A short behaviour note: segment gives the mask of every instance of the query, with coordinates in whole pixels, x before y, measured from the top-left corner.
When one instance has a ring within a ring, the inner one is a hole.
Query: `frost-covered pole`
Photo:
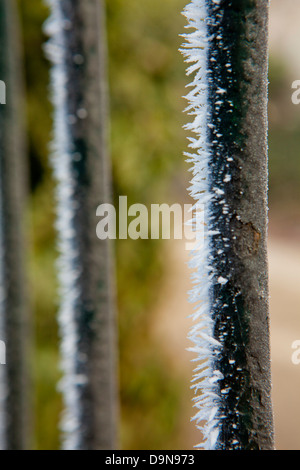
[[[107,153],[106,136],[107,107],[105,34],[104,7],[103,2],[98,0],[49,0],[52,12],[47,28],[52,38],[48,45],[48,51],[54,63],[52,75],[52,91],[55,108],[55,145],[54,168],[57,181],[58,221],[60,260],[61,306],[59,319],[62,338],[63,376],[62,387],[66,408],[63,421],[64,449],[116,449],[117,405],[117,381],[114,297],[114,286],[112,281],[111,248],[108,240],[98,240],[96,236],[96,210],[99,204],[111,202],[110,171]]]
[[[191,139],[189,158],[193,163],[193,176],[191,193],[195,200],[205,205],[206,235],[203,250],[192,253],[191,265],[194,269],[194,287],[190,299],[196,303],[195,318],[197,322],[191,336],[199,363],[195,371],[194,383],[195,391],[196,423],[204,433],[204,448],[209,449],[273,449],[273,439],[269,339],[267,254],[266,250],[267,220],[267,64],[268,0],[192,0],[184,12],[193,31],[185,36],[186,40],[183,51],[190,66],[187,73],[194,74],[192,89],[188,96],[190,114],[194,115],[194,122],[186,127],[197,135]]]
[[[5,342],[6,348],[6,365],[0,365],[0,448],[8,450],[24,450],[28,445],[27,410],[28,399],[26,373],[26,350],[25,346],[28,334],[27,325],[27,307],[25,287],[24,264],[24,238],[25,180],[26,182],[23,117],[23,92],[19,29],[16,10],[16,3],[12,0],[0,0],[0,80],[5,83],[5,100],[1,100],[0,109],[0,287],[1,291],[0,300],[0,340]]]

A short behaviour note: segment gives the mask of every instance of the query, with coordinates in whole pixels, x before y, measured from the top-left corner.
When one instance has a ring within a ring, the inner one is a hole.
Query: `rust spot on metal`
[[[236,254],[240,257],[251,256],[255,255],[258,251],[260,243],[261,238],[261,234],[259,230],[255,228],[251,222],[244,223],[236,218],[233,225],[234,227],[233,235],[234,233],[234,247]]]

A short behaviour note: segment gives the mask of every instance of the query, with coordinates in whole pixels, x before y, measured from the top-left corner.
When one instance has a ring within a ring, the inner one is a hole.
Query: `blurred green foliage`
[[[185,103],[181,98],[186,82],[183,60],[177,50],[181,42],[179,34],[183,32],[185,21],[180,14],[186,0],[108,0],[107,5],[111,123],[111,152],[115,201],[117,205],[119,195],[128,195],[128,205],[137,202],[147,204],[170,201],[177,202],[184,198],[188,175],[182,155],[186,142],[182,126],[186,119],[182,113]],[[46,41],[42,26],[48,15],[48,9],[42,0],[18,0],[23,31],[25,72],[27,97],[27,123],[28,155],[30,167],[30,201],[29,210],[31,255],[29,260],[35,344],[33,359],[35,406],[35,438],[33,446],[38,449],[59,449],[58,421],[62,408],[61,397],[57,389],[59,378],[59,343],[56,316],[59,305],[55,269],[54,184],[49,163],[49,145],[51,141],[52,109],[49,99],[49,65],[43,53],[43,45]],[[180,396],[188,384],[183,384],[170,368],[162,353],[150,340],[151,310],[158,296],[165,269],[162,243],[158,241],[139,241],[121,240],[116,243],[116,267],[118,292],[121,414],[122,414],[121,437],[122,449],[170,449],[183,448],[180,439]],[[298,153],[300,138],[299,125],[287,109],[288,119],[283,119],[282,107],[286,107],[286,98],[282,97],[282,87],[290,88],[283,66],[271,61],[270,112],[270,187],[271,205],[287,201],[300,204],[299,175],[300,167]]]
[[[292,215],[299,212],[300,200],[300,157],[299,153],[300,145],[300,105],[297,106],[292,103],[291,98],[292,92],[291,85],[295,78],[289,74],[284,65],[277,57],[270,56],[269,81],[269,139],[270,183],[270,201],[271,209],[275,212],[284,212]]]
[[[115,201],[117,205],[119,195],[128,195],[128,205],[136,202],[148,204],[163,202],[170,196],[183,167],[182,151],[185,146],[185,136],[181,128],[184,121],[182,110],[185,104],[181,97],[185,87],[184,67],[178,49],[181,42],[179,35],[183,30],[184,20],[180,14],[184,4],[184,0],[146,0],[142,2],[138,0],[114,0],[107,2],[107,16],[109,55],[109,74],[111,117],[111,152]],[[46,41],[42,26],[48,15],[48,10],[43,0],[19,1],[24,41],[25,72],[27,96],[27,134],[31,181],[30,206],[29,210],[31,249],[30,263],[32,310],[34,315],[35,337],[35,348],[33,352],[35,403],[35,449],[55,449],[59,447],[58,424],[63,402],[56,386],[59,379],[59,343],[56,318],[59,303],[55,270],[56,249],[55,244],[54,184],[49,163],[49,145],[51,141],[52,109],[49,99],[49,65],[43,53],[43,45]],[[123,240],[116,243],[116,267],[118,292],[121,413],[122,417],[121,433],[122,449],[163,449],[180,447],[178,432],[180,417],[179,398],[183,385],[170,369],[160,350],[152,345],[149,337],[150,311],[157,298],[164,272],[162,244],[158,241],[139,241]]]

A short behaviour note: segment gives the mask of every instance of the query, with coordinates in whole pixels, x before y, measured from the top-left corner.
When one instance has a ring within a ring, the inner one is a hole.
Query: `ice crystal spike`
[[[193,316],[197,322],[189,334],[198,363],[192,383],[195,394],[194,406],[197,410],[194,420],[203,434],[203,448],[208,449],[269,449],[273,447],[273,426],[272,419],[268,316],[268,290],[266,250],[267,192],[267,147],[266,143],[267,127],[266,117],[267,99],[267,34],[268,2],[263,0],[192,0],[183,11],[191,32],[184,35],[184,43],[181,50],[188,64],[187,75],[193,76],[187,97],[188,103],[187,113],[194,118],[185,128],[191,132],[188,157],[193,167],[190,193],[197,203],[205,205],[205,241],[201,252],[191,252],[190,266],[193,270],[194,286],[189,299],[198,306]]]
[[[55,109],[55,124],[53,158],[53,166],[57,184],[57,229],[59,236],[59,277],[61,289],[61,302],[59,320],[62,342],[61,346],[63,375],[61,386],[65,403],[65,411],[62,423],[65,449],[114,449],[116,444],[117,401],[114,310],[114,288],[112,280],[111,249],[108,240],[99,241],[96,236],[96,209],[98,205],[110,202],[110,172],[106,146],[106,107],[105,62],[103,2],[96,0],[48,0],[52,14],[46,25],[46,30],[51,37],[46,47],[47,52],[53,63],[52,76],[52,97]]]

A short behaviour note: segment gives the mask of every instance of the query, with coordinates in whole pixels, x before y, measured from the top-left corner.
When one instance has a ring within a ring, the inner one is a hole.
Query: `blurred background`
[[[107,5],[111,122],[110,149],[113,166],[114,192],[117,204],[119,195],[128,195],[128,203],[190,203],[187,193],[189,174],[182,152],[187,148],[186,133],[181,129],[187,118],[182,112],[185,106],[185,66],[179,51],[185,21],[181,14],[186,0],[108,0]],[[185,339],[191,325],[188,316],[193,308],[187,303],[187,292],[190,287],[190,273],[187,267],[188,255],[183,241],[119,240],[116,244],[116,260],[118,291],[121,417],[121,449],[191,449],[202,439],[190,418],[193,414],[189,384],[192,373],[192,355],[185,349],[191,345]],[[300,106],[291,104],[292,82],[300,78],[300,31],[299,26],[300,4],[292,0],[272,0],[270,20],[270,83],[269,94],[270,220],[269,239],[273,391],[277,449],[300,449],[300,437],[298,426],[300,419],[300,366],[291,364],[292,342],[300,338]],[[58,304],[55,262],[57,255],[55,247],[53,190],[54,186],[48,155],[51,138],[52,110],[49,100],[49,64],[44,55],[43,46],[47,39],[43,34],[42,26],[49,12],[42,0],[18,0],[22,27],[27,100],[26,106],[28,157],[30,168],[30,195],[27,221],[31,249],[28,255],[31,289],[31,308],[34,318],[34,349],[32,353],[34,404],[35,449],[59,449],[58,424],[63,402],[56,386],[60,376],[56,316]]]

